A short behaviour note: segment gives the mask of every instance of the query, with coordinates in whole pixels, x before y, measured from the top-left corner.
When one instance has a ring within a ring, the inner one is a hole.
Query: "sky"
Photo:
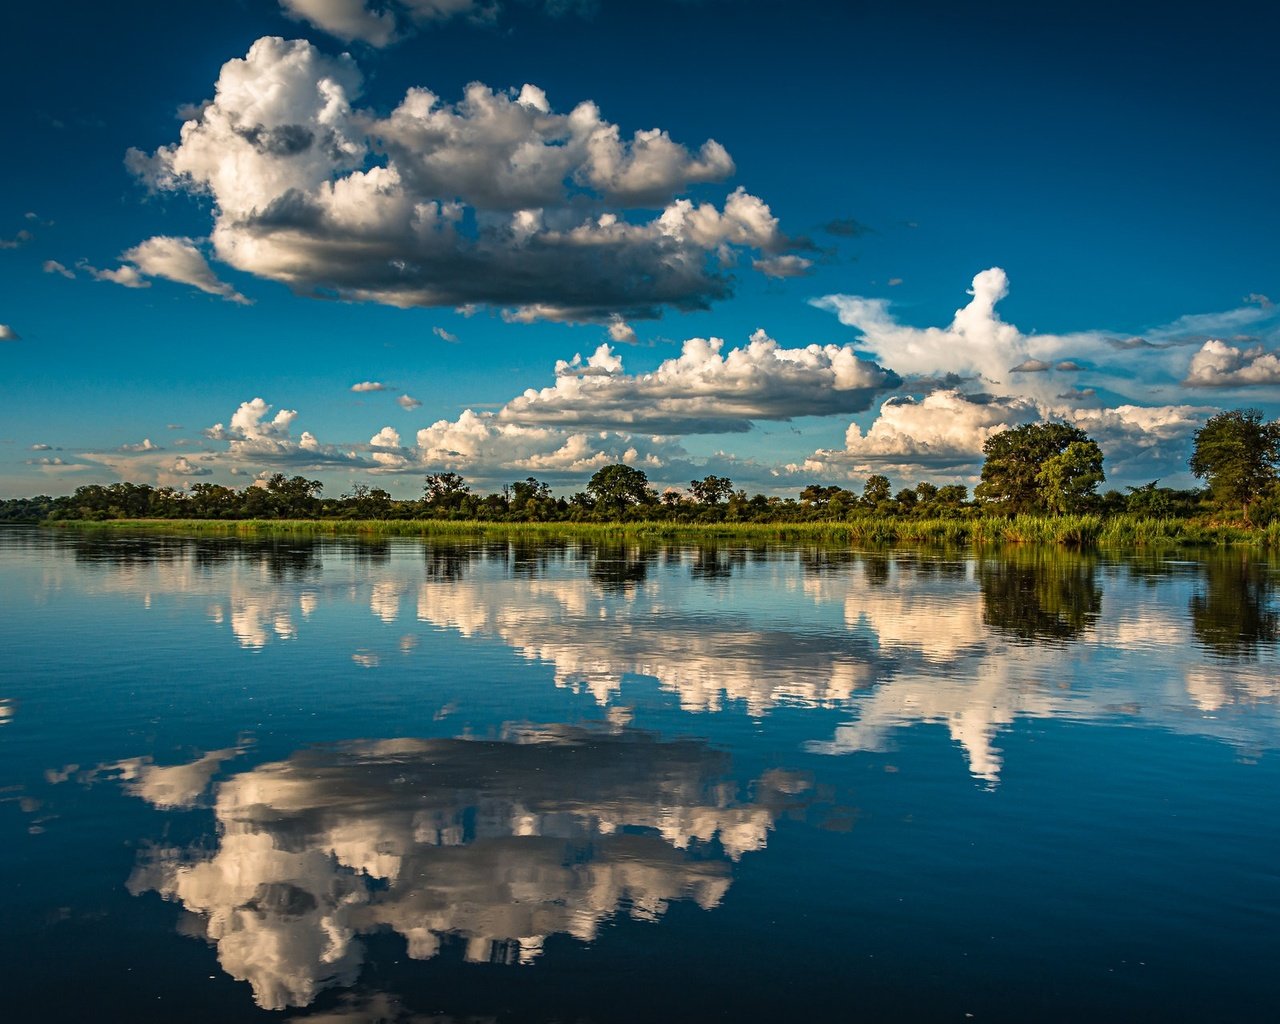
[[[248,484],[278,471],[321,480],[332,497],[361,482],[416,497],[427,473],[453,469],[482,490],[533,475],[568,495],[606,463],[628,462],[661,488],[716,473],[751,491],[791,495],[810,482],[854,487],[882,472],[897,486],[976,481],[985,438],[1009,426],[1051,419],[1075,423],[1103,446],[1109,486],[1194,484],[1185,467],[1194,431],[1218,410],[1252,407],[1280,416],[1280,144],[1273,48],[1280,12],[1267,5],[824,3],[801,0],[265,0],[99,3],[6,4],[0,82],[7,147],[0,196],[0,497],[68,493],[86,483]]]

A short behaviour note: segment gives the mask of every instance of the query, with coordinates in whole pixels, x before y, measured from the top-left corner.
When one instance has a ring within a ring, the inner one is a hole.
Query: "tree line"
[[[605,465],[590,478],[583,491],[557,497],[549,485],[531,476],[486,494],[476,493],[462,475],[451,471],[427,474],[421,498],[397,501],[386,490],[361,483],[335,498],[324,498],[322,482],[279,473],[240,490],[202,481],[185,490],[132,483],[84,485],[66,497],[41,496],[0,501],[0,521],[91,520],[134,518],[251,519],[434,519],[509,522],[601,522],[647,520],[694,523],[819,521],[864,516],[939,518],[997,514],[1133,514],[1154,517],[1191,517],[1208,513],[1241,517],[1246,524],[1261,525],[1280,517],[1280,422],[1266,422],[1258,409],[1219,413],[1196,432],[1189,467],[1205,488],[1180,490],[1150,484],[1097,493],[1105,479],[1102,450],[1083,430],[1061,422],[1029,424],[996,433],[986,440],[980,481],[971,498],[965,485],[920,483],[894,492],[886,475],[870,474],[858,492],[839,485],[809,484],[794,498],[747,494],[726,477],[711,475],[659,493],[642,470],[622,464]]]

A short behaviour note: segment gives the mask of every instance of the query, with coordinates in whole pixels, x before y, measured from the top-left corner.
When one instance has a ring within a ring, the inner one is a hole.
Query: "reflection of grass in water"
[[[900,543],[953,546],[960,545],[1018,544],[1118,548],[1252,544],[1280,550],[1280,520],[1260,529],[1183,519],[1085,515],[1049,516],[1022,515],[1009,518],[992,516],[926,519],[859,516],[842,521],[751,523],[681,523],[654,521],[603,523],[513,523],[430,520],[198,520],[125,519],[102,521],[60,521],[49,525],[59,528],[142,531],[188,535],[251,536],[292,535],[340,535],[438,537],[616,538],[724,539],[835,542],[875,545]]]

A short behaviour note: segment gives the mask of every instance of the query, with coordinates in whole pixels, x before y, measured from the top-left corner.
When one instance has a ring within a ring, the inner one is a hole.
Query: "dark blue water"
[[[821,547],[202,540],[0,530],[0,915],[6,1020],[241,1021],[310,1017],[316,1021],[1275,1021],[1280,1002],[1280,565],[1243,553],[1102,558],[1048,550],[995,553],[861,552]]]

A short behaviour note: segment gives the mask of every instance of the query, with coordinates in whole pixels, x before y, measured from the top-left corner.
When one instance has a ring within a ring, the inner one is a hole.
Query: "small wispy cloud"
[[[99,269],[82,263],[94,279],[117,284],[130,288],[143,288],[151,286],[148,278],[157,277],[193,287],[200,291],[240,305],[252,305],[251,300],[217,277],[194,239],[182,237],[155,236],[124,252],[120,255],[121,266],[114,269]]]
[[[459,340],[458,336],[452,333],[440,326],[434,326],[432,332],[435,336],[448,343],[457,343]]]
[[[350,391],[357,393],[377,392],[387,390],[387,386],[381,382],[377,381],[364,381],[351,385]]]
[[[57,274],[68,279],[74,279],[76,276],[73,271],[58,261],[50,259],[45,261],[42,265],[43,272],[48,273]]]
[[[423,403],[407,393],[397,397],[397,401],[400,406],[407,411],[411,411],[420,407]]]
[[[615,315],[611,320],[608,327],[608,333],[611,340],[616,343],[633,345],[638,344],[638,338],[634,329],[620,316]]]
[[[875,233],[874,229],[852,217],[835,218],[823,225],[823,229],[826,233],[840,237],[857,238]]]
[[[11,238],[0,238],[0,250],[16,249],[20,247],[33,239],[33,234],[29,231],[24,229],[17,232],[17,234]]]

